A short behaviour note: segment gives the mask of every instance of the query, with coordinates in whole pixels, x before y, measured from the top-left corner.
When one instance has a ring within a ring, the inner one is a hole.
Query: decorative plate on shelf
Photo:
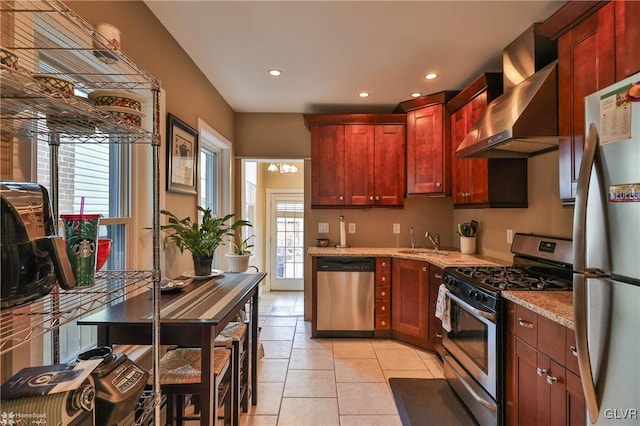
[[[213,269],[209,275],[195,275],[194,271],[190,271],[182,273],[184,274],[182,275],[189,278],[193,278],[195,280],[208,279],[216,277],[221,275],[225,272],[224,271],[217,269]]]

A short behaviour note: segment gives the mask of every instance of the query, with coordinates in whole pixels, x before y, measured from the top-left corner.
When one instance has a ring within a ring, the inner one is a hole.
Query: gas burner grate
[[[502,290],[571,290],[571,282],[569,281],[544,275],[532,268],[506,266],[504,267],[459,267],[455,270],[461,275],[495,289]]]

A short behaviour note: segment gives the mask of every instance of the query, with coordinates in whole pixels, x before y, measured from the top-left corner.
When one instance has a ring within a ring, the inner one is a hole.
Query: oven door
[[[443,339],[443,346],[457,361],[493,398],[497,400],[497,331],[495,313],[488,312],[480,310],[468,304],[449,291],[446,295],[450,300],[451,331],[447,332]]]

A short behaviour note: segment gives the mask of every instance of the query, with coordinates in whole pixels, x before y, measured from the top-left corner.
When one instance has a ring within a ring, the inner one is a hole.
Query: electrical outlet
[[[513,242],[513,230],[511,229],[507,229],[507,242],[508,244],[512,244]]]
[[[329,233],[329,223],[318,223],[318,233]]]
[[[393,226],[393,233],[396,234],[400,234],[400,224],[398,223],[394,223]]]
[[[356,232],[356,224],[354,223],[349,223],[348,226],[348,233],[353,234],[357,233]]]

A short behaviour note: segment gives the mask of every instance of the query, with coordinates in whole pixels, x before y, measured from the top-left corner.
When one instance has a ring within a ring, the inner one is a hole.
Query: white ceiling
[[[544,0],[526,1],[165,1],[146,0],[146,4],[194,61],[236,112],[334,113],[389,112],[401,101],[410,99],[410,93],[417,91],[428,94],[446,90],[461,90],[482,73],[500,71],[502,49],[535,22],[542,22],[565,2]],[[266,73],[272,67],[284,71],[277,80]],[[437,72],[440,76],[431,82],[424,79],[426,72]],[[370,91],[371,97],[363,99],[356,95],[362,91]]]

